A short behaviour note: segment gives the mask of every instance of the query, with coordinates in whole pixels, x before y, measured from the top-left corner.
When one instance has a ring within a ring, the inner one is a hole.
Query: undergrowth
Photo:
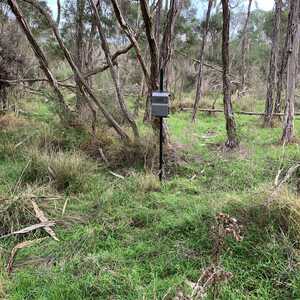
[[[186,113],[172,114],[168,121],[172,141],[182,160],[173,176],[160,185],[150,168],[141,163],[146,153],[152,161],[156,154],[149,152],[156,140],[145,132],[142,147],[137,150],[133,144],[129,151],[112,139],[105,132],[97,133],[97,139],[92,141],[89,133],[82,133],[76,129],[61,131],[56,123],[46,124],[42,118],[25,120],[26,126],[7,125],[0,135],[11,146],[0,148],[0,227],[1,235],[37,223],[30,199],[34,198],[47,217],[57,222],[53,229],[61,241],[57,242],[49,237],[37,245],[19,251],[15,259],[12,275],[8,278],[5,268],[11,249],[18,242],[48,236],[42,229],[26,234],[0,240],[1,263],[0,280],[0,299],[54,299],[175,299],[191,290],[189,283],[197,281],[211,262],[214,245],[213,241],[215,216],[221,212],[235,218],[241,223],[243,240],[238,243],[228,237],[219,262],[226,271],[232,273],[232,278],[220,286],[219,299],[300,299],[299,242],[300,206],[298,192],[298,173],[283,186],[268,207],[265,203],[272,191],[275,178],[279,169],[284,173],[300,159],[299,147],[295,144],[283,148],[278,144],[281,128],[261,128],[259,118],[243,116],[237,118],[241,140],[241,149],[230,153],[224,150],[225,131],[223,115],[208,116],[200,113],[195,125],[190,125],[190,115]],[[99,146],[111,164],[106,164],[99,156]],[[300,124],[297,119],[296,126],[298,131]],[[29,130],[32,137],[27,139]]]

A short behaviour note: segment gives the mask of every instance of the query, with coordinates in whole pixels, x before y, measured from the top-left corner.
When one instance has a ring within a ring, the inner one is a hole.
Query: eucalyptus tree
[[[300,33],[300,1],[289,1],[289,15],[287,33],[287,85],[287,90],[283,126],[283,131],[281,139],[281,143],[289,143],[293,141],[294,135],[294,119],[295,93],[297,74],[297,66],[299,62],[299,55]]]
[[[236,148],[239,144],[236,128],[236,124],[231,100],[231,84],[229,74],[230,70],[229,69],[230,62],[229,61],[229,44],[230,22],[230,15],[229,0],[222,0],[223,23],[222,38],[222,50],[223,72],[223,93],[224,99],[223,97],[225,119],[226,123],[227,139],[225,146],[231,149]]]
[[[206,43],[207,37],[209,30],[209,24],[211,11],[213,3],[213,0],[208,0],[208,4],[204,28],[201,45],[200,47],[199,62],[197,75],[196,94],[193,107],[192,118],[192,122],[194,122],[196,118],[196,115],[199,104],[201,97],[202,80],[203,72],[203,66],[204,54]]]
[[[268,127],[272,125],[272,118],[274,107],[274,101],[276,82],[278,75],[278,67],[279,45],[279,37],[281,18],[282,0],[275,0],[275,9],[273,25],[271,52],[269,66],[269,71],[267,83],[267,93],[265,106],[265,110],[264,125]]]

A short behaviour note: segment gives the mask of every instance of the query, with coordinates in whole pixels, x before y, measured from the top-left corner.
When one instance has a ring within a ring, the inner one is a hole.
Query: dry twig
[[[39,238],[41,239],[29,240],[31,241],[26,241],[19,243],[12,249],[10,257],[8,263],[7,268],[7,272],[10,274],[12,272],[14,259],[16,254],[19,249],[21,249],[32,246],[32,245],[40,242],[46,238]]]

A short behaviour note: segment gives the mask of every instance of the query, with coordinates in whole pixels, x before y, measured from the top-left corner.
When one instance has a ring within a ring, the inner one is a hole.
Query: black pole
[[[164,118],[160,117],[160,150],[159,167],[159,180],[162,181],[163,175],[163,119]]]
[[[160,72],[160,90],[162,93],[163,89],[163,84],[164,76],[163,69],[161,69]]]
[[[162,181],[163,175],[163,117],[160,117],[160,149],[159,166],[159,180]],[[164,75],[163,73],[163,69],[161,69],[160,72],[160,90],[162,93],[163,89],[163,79]]]

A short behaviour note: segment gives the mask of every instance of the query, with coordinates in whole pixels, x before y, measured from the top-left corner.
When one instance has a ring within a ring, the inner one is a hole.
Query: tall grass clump
[[[7,279],[5,274],[3,274],[0,270],[0,299],[7,299],[6,291],[5,287],[6,283],[5,283]],[[1,257],[5,256],[4,255],[3,251],[4,252],[1,248],[0,246],[0,264],[3,265],[2,260],[1,262]]]
[[[30,206],[28,198],[20,197],[3,197],[3,195],[0,199],[0,235],[6,234],[6,233],[20,229],[25,224],[32,224],[36,219],[29,208]]]
[[[24,174],[24,180],[28,182],[49,183],[59,191],[80,192],[84,190],[85,184],[95,168],[91,161],[86,158],[84,154],[77,152],[62,152],[62,151],[46,153],[47,152],[40,152],[36,149],[30,152],[30,163]]]
[[[270,217],[274,220],[274,224],[279,225],[280,230],[290,237],[291,240],[294,240],[297,245],[294,245],[299,247],[300,243],[299,244],[300,238],[300,198],[295,194],[291,192],[288,186],[284,186],[275,196],[272,200],[269,205],[269,209]]]

